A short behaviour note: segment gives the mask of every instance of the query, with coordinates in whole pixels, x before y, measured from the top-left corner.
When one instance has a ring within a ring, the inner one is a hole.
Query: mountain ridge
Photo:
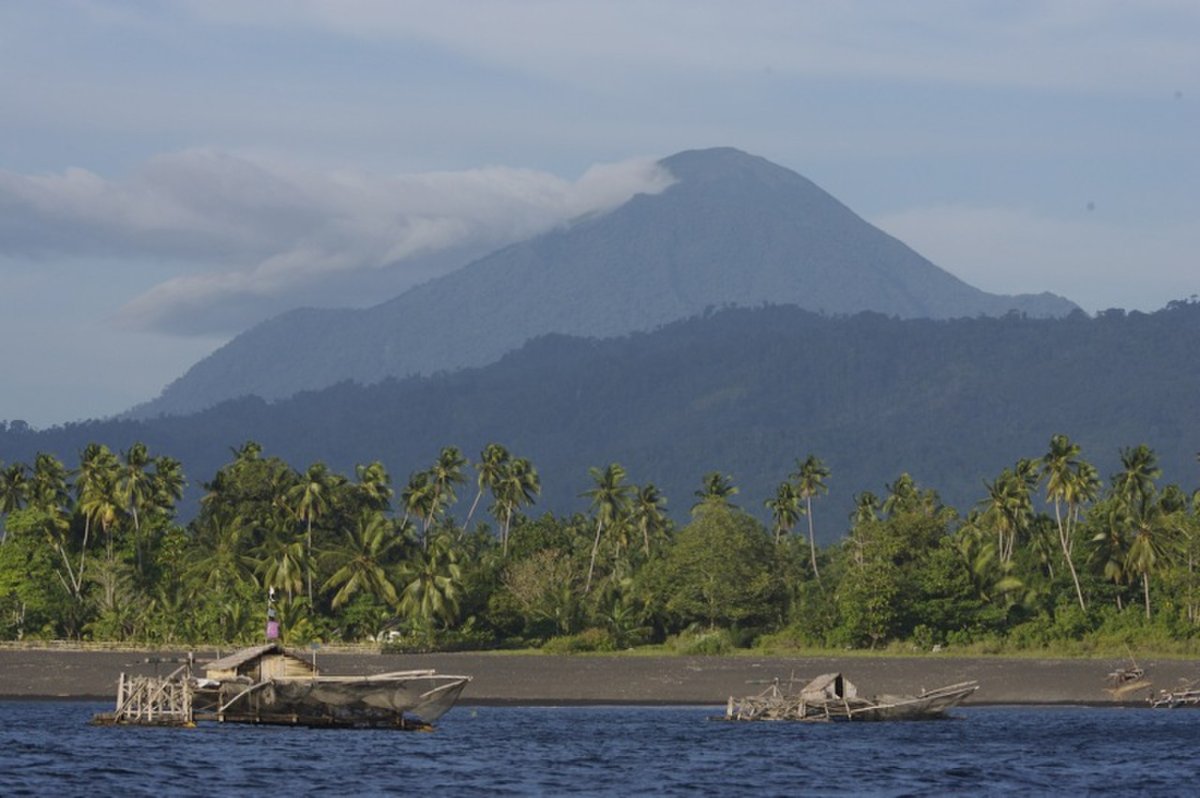
[[[1051,294],[1008,297],[981,292],[928,261],[906,245],[869,224],[807,178],[764,159],[730,148],[685,151],[659,161],[677,180],[657,195],[638,194],[622,205],[506,247],[372,307],[360,310],[301,309],[266,321],[229,342],[164,389],[162,395],[130,412],[133,417],[190,412],[245,393],[273,400],[349,379],[369,385],[385,377],[435,373],[490,363],[534,337],[551,332],[601,338],[648,330],[717,307],[785,303],[831,315],[871,310],[902,318],[996,316],[1012,311],[1040,317],[1066,314],[1076,306]]]
[[[879,495],[904,471],[965,513],[986,495],[984,483],[1021,458],[1041,456],[1053,434],[1068,434],[1106,478],[1120,467],[1120,448],[1145,443],[1155,450],[1167,481],[1195,488],[1195,396],[1200,394],[1200,372],[1193,367],[1200,347],[1200,303],[1179,303],[1152,314],[1108,312],[1093,318],[1081,312],[1057,320],[1014,316],[949,320],[897,319],[869,313],[831,319],[786,305],[724,310],[673,323],[654,331],[601,340],[555,335],[541,336],[490,365],[429,377],[385,380],[369,387],[346,382],[272,403],[256,398],[233,400],[194,415],[139,421],[87,422],[39,432],[0,428],[0,451],[9,463],[52,452],[72,466],[86,443],[101,442],[120,452],[137,442],[183,461],[192,499],[243,441],[254,440],[301,471],[318,460],[349,477],[357,464],[383,461],[399,494],[409,473],[429,467],[442,446],[456,445],[472,460],[491,441],[532,460],[542,476],[543,493],[533,513],[585,511],[589,468],[619,461],[638,485],[653,481],[664,493],[675,518],[684,520],[705,472],[729,474],[741,489],[735,503],[765,519],[763,502],[806,454],[815,453],[831,468],[830,493],[817,504],[818,533],[827,541],[843,531],[856,493],[869,490]]]

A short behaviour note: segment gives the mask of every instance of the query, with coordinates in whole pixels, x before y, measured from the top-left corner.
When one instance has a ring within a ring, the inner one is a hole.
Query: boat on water
[[[947,711],[961,703],[980,687],[977,681],[968,681],[910,695],[877,695],[870,698],[859,696],[857,687],[840,673],[827,673],[810,680],[798,690],[782,688],[777,679],[761,693],[741,698],[729,697],[724,719],[734,721],[794,721],[817,722],[848,720],[872,721],[933,719],[945,717]]]
[[[1157,695],[1153,695],[1148,699],[1151,707],[1156,708],[1200,707],[1200,682],[1192,681],[1185,681],[1173,690],[1162,689]]]
[[[115,711],[95,716],[94,722],[103,725],[192,725],[201,721],[335,727],[427,730],[454,705],[472,677],[440,674],[432,670],[414,670],[365,675],[325,675],[318,672],[315,662],[270,641],[203,664],[203,675],[194,674],[196,668],[191,660],[166,677],[120,676]]]

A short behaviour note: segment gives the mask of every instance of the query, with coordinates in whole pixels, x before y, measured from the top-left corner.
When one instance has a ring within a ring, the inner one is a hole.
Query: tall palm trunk
[[[1071,539],[1069,523],[1065,526],[1062,518],[1059,503],[1056,499],[1055,503],[1056,519],[1058,526],[1061,546],[1064,554],[1064,558],[1071,574],[1078,601],[1082,611],[1086,613],[1086,606],[1077,573],[1073,563],[1071,552]],[[1068,520],[1070,516],[1070,507],[1068,513]]]
[[[589,593],[592,580],[597,553],[603,526],[602,519],[597,524],[597,528],[590,560],[589,568],[585,585],[585,595]]]
[[[312,516],[310,512],[307,517],[306,548],[306,568],[307,590],[310,612],[314,606],[313,599],[312,560]]]
[[[476,496],[473,501],[465,520],[462,530],[464,535],[475,512],[484,492],[482,488],[477,491]]]
[[[816,554],[815,537],[811,509],[811,496],[806,496],[806,513],[808,517],[808,525],[811,562],[816,580],[820,584],[821,580],[818,568]]]

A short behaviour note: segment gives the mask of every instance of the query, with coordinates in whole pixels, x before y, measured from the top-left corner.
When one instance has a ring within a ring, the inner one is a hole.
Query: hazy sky
[[[374,304],[485,251],[665,185],[653,162],[684,149],[731,145],[796,170],[948,271],[985,290],[1006,293],[1054,291],[1093,311],[1114,307],[1149,311],[1200,292],[1200,3],[1190,0],[815,2],[596,1],[198,0],[194,2],[0,0],[0,418],[44,426],[116,413],[146,399],[237,332],[291,306]]]

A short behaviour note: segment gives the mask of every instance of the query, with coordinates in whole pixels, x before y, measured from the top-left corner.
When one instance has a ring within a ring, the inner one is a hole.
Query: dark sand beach
[[[1106,690],[1108,673],[1129,663],[1118,659],[965,658],[937,655],[921,657],[786,657],[562,656],[492,653],[451,653],[420,655],[351,654],[317,651],[318,666],[323,673],[352,674],[424,668],[474,677],[462,702],[532,704],[603,703],[723,704],[728,696],[758,692],[769,679],[805,678],[840,670],[866,694],[910,692],[975,679],[982,685],[971,701],[976,704],[1107,704],[1115,701]],[[0,648],[0,698],[114,698],[118,674],[168,674],[178,664],[162,661],[187,656],[181,652]],[[1148,660],[1140,663],[1157,692],[1200,677],[1200,660]],[[1126,698],[1126,703],[1145,704],[1147,690]],[[216,650],[195,651],[196,660],[216,658]]]

